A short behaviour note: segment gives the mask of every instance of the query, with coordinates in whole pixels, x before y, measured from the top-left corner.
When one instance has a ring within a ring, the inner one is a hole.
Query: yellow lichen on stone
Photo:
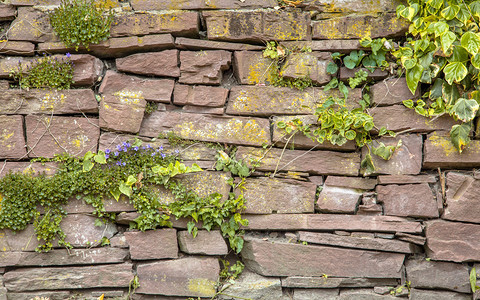
[[[15,147],[15,143],[11,144],[9,140],[11,139],[14,134],[14,132],[6,129],[3,129],[3,131],[1,135],[0,136],[0,142],[2,145],[3,146],[9,149],[13,147]]]
[[[114,94],[121,103],[126,104],[139,104],[140,100],[144,99],[142,91],[135,91],[123,90],[115,93]]]
[[[58,95],[57,93],[51,94],[49,92],[44,95],[44,96],[41,101],[41,105],[40,109],[43,111],[48,110],[53,110],[59,106],[64,104],[66,98],[64,94],[62,94]]]
[[[193,279],[189,279],[188,288],[188,290],[197,295],[202,296],[214,296],[216,292],[215,286],[216,282],[205,278],[195,278]]]
[[[77,148],[82,148],[82,149],[86,147],[89,140],[88,136],[84,135],[78,135],[69,143],[72,145]]]
[[[432,145],[438,148],[442,148],[444,152],[445,156],[448,156],[455,153],[459,153],[457,151],[451,142],[448,138],[443,136],[439,136],[437,133],[433,133],[428,139],[428,141],[430,141]]]

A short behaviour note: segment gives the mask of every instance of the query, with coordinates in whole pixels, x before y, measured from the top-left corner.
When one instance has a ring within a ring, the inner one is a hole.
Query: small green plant
[[[221,271],[220,272],[220,279],[223,281],[229,281],[237,279],[238,277],[242,272],[244,270],[245,266],[241,261],[237,261],[235,264],[231,265],[230,266],[230,262],[226,260],[220,259],[220,261],[223,265],[223,267]]]
[[[46,89],[44,88],[60,89],[69,89],[73,83],[73,75],[74,73],[73,64],[70,59],[71,55],[68,52],[64,58],[59,58],[55,56],[45,56],[23,66],[20,60],[17,68],[10,71],[10,76],[19,82],[19,86],[23,89],[37,88]]]
[[[243,161],[239,161],[234,158],[235,150],[232,151],[230,156],[222,150],[218,150],[216,155],[217,161],[215,167],[217,171],[226,171],[243,178],[250,176],[250,169]]]
[[[88,50],[90,44],[96,44],[107,39],[110,35],[110,27],[113,20],[113,16],[111,10],[107,12],[105,3],[99,5],[93,0],[62,0],[59,7],[49,14],[51,24],[55,32],[65,44],[67,47],[74,46],[77,51],[80,46],[84,46]]]
[[[473,293],[476,293],[477,290],[480,290],[480,287],[478,286],[477,285],[477,280],[476,269],[475,267],[471,270],[469,278],[471,286],[471,289]]]
[[[156,102],[147,102],[146,105],[145,110],[145,114],[148,115],[149,115],[158,109],[158,103]]]

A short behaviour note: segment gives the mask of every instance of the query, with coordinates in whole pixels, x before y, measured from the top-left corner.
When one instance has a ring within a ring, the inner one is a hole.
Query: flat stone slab
[[[378,181],[378,184],[405,184],[426,183],[435,183],[437,182],[436,177],[435,175],[381,175],[377,177]]]
[[[472,168],[480,166],[480,141],[476,140],[472,140],[460,154],[456,149],[451,142],[450,138],[447,133],[439,132],[435,132],[427,136],[424,145],[424,158],[423,167],[428,169],[447,168]]]
[[[273,67],[273,61],[268,58],[264,58],[262,52],[258,51],[235,51],[233,56],[234,66],[233,68],[235,76],[238,82],[243,85],[247,85],[264,84],[272,82],[272,71],[276,71]]]
[[[207,297],[213,297],[216,292],[215,285],[218,279],[220,268],[219,263],[217,258],[198,257],[185,257],[179,259],[155,262],[146,264],[138,264],[137,271],[140,287],[135,291],[140,294],[146,294],[176,296]]]
[[[48,268],[27,268],[15,270],[5,273],[4,278],[4,282],[5,286],[9,292],[35,291],[39,290],[72,289],[101,288],[109,288],[107,287],[117,288],[121,287],[128,288],[129,284],[133,277],[132,268],[132,264],[128,263],[118,264],[98,266],[78,267],[60,268],[62,267]]]
[[[7,296],[13,298],[11,299],[24,300],[30,300],[35,297],[43,297],[52,300],[61,300],[68,299],[71,295],[72,294],[68,291],[55,292],[55,291],[39,291],[35,292],[13,293],[9,292]],[[7,299],[9,298],[4,298]]]
[[[405,255],[389,253],[318,246],[309,246],[297,244],[264,242],[263,240],[247,240],[241,253],[245,265],[251,270],[259,274],[266,276],[320,276],[323,274],[329,274],[333,276],[345,277],[400,278],[401,274],[401,269]]]
[[[333,231],[337,230],[348,231],[387,232],[422,233],[422,227],[420,222],[414,222],[404,218],[388,216],[373,216],[351,215],[327,214],[274,214],[270,215],[244,215],[249,221],[249,225],[244,228],[247,230],[269,230],[292,231],[298,230],[319,231]]]
[[[270,126],[268,120],[256,118],[213,116],[200,114],[171,112],[162,112],[156,111],[144,119],[140,131],[140,135],[152,137],[156,137],[161,133],[172,132],[182,138],[210,142],[218,142],[245,145],[259,146],[270,143]]]
[[[217,0],[213,3],[207,0],[200,0],[188,1],[182,0],[178,1],[164,0],[132,0],[131,4],[134,10],[183,10],[192,10],[215,9],[242,9],[265,8],[272,8],[279,4],[273,0],[248,0],[244,1],[226,0]]]
[[[175,39],[175,44],[176,48],[190,50],[206,50],[204,49],[213,50],[220,50],[237,51],[256,50],[261,51],[266,47],[262,46],[254,45],[238,43],[234,43],[217,41],[203,40],[187,38],[179,37]],[[235,2],[240,4],[243,2]],[[154,2],[157,3],[157,1]],[[186,3],[192,3],[191,2]]]
[[[47,14],[31,7],[19,7],[17,10],[17,16],[10,26],[8,34],[8,40],[13,41],[26,41],[38,43],[39,42],[54,42],[59,40],[55,35],[52,28]]]
[[[441,300],[469,300],[471,299],[471,295],[445,291],[435,291],[429,290],[413,289],[410,291],[410,295],[409,299],[414,300],[428,300],[432,299]]]
[[[362,191],[355,189],[342,187],[330,186],[326,183],[319,195],[316,205],[317,209],[324,213],[348,213],[352,214],[355,213],[360,202],[362,195]]]
[[[310,276],[289,276],[291,277],[282,278],[282,287],[293,288],[334,288],[357,287],[364,287],[387,286],[395,286],[398,284],[397,279],[391,278],[374,278],[352,277],[335,277],[327,276],[329,277],[315,276],[316,277]]]
[[[282,155],[282,149],[273,148],[265,154],[265,149],[246,147],[239,147],[237,153],[237,158],[244,160],[247,164],[251,164],[250,159],[257,160],[261,159],[258,166],[255,167],[256,170],[269,172],[276,171],[293,171],[306,172],[311,174],[334,175],[338,175],[357,176],[360,165],[360,158],[358,153],[348,153],[328,151],[317,151],[285,150]]]
[[[181,251],[188,254],[213,255],[228,255],[228,248],[226,243],[219,230],[206,231],[208,230],[199,230],[195,238],[187,231],[180,231],[177,233],[178,243]]]
[[[413,250],[409,243],[396,240],[392,240],[380,238],[370,238],[350,236],[342,236],[334,234],[326,233],[311,232],[299,231],[299,240],[314,244],[351,248],[360,249],[381,251],[402,253],[409,254],[413,252]]]
[[[384,205],[384,211],[385,215],[426,218],[438,218],[438,213],[437,202],[432,191],[427,183],[423,183],[421,184],[393,185],[379,185],[376,189],[378,202],[383,203]]]
[[[0,232],[0,253],[7,252],[14,252],[18,253],[23,252],[30,252],[35,251],[35,249],[39,244],[38,240],[35,237],[35,231],[32,223],[23,230],[19,231],[15,231],[8,229],[2,229]]]
[[[345,289],[340,291],[340,296],[336,299],[341,300],[354,300],[352,299],[359,300],[391,300],[398,299],[398,297],[394,295],[386,294],[379,294],[374,291],[375,290],[369,289]],[[407,294],[408,296],[408,291]]]
[[[394,0],[375,0],[370,2],[344,1],[341,2],[331,1],[304,0],[302,4],[306,7],[303,9],[309,10],[313,10],[326,13],[336,13],[340,12],[347,13],[363,13],[367,12],[371,13],[375,13],[394,12],[396,8],[400,3]]]
[[[289,179],[265,178],[248,178],[243,186],[241,191],[237,189],[236,194],[242,193],[246,203],[246,208],[244,212],[248,214],[294,213],[313,213],[316,189],[316,184]]]
[[[458,262],[480,261],[480,254],[477,250],[480,246],[480,225],[435,220],[426,222],[426,239],[427,237],[426,252],[427,256],[433,260],[440,260]]]
[[[96,151],[100,130],[98,124],[98,119],[78,117],[43,116],[29,115],[25,117],[28,152],[28,157],[45,157],[52,158],[55,154],[68,153],[75,156],[82,156],[89,151]]]
[[[64,217],[60,225],[60,226],[66,235],[65,241],[70,243],[73,247],[94,247],[100,245],[101,241],[103,237],[110,238],[114,236],[118,231],[114,223],[108,223],[101,226],[95,226],[96,217],[80,214],[71,214]]]
[[[337,289],[295,289],[294,292],[293,296],[293,300],[308,300],[313,299],[322,300],[335,299],[337,298],[339,294],[339,290]]]
[[[328,176],[325,181],[325,185],[330,186],[341,187],[345,187],[354,189],[367,190],[373,190],[377,184],[377,180],[370,178],[355,177],[333,176]]]
[[[283,296],[281,282],[279,278],[265,277],[244,269],[240,275],[235,281],[234,284],[229,286],[225,291],[228,295],[223,295],[219,295],[219,299],[223,299],[228,300],[233,299],[229,295],[234,295],[237,297],[242,297],[248,299],[275,300],[280,299],[284,299]]]
[[[289,49],[293,49],[295,48],[300,49],[304,48],[309,48],[313,51],[339,52],[344,53],[349,53],[354,50],[365,49],[360,45],[359,40],[345,39],[337,39],[333,40],[323,40],[301,41],[282,41],[279,43]],[[349,1],[348,4],[349,6],[357,2]],[[317,2],[319,1],[313,0],[311,2]]]
[[[445,219],[457,221],[462,221],[476,223],[480,223],[480,217],[477,212],[480,211],[480,204],[478,200],[478,197],[480,189],[480,180],[475,179],[471,176],[455,172],[447,172],[447,184],[448,188],[446,192],[446,207],[442,218]]]
[[[176,105],[186,105],[214,107],[222,107],[222,115],[223,113],[223,107],[225,104],[229,93],[228,89],[221,87],[209,86],[176,84],[174,91],[173,103]]]
[[[124,235],[129,246],[131,258],[133,260],[143,260],[156,259],[177,258],[178,256],[177,233],[175,229],[166,228],[166,229],[151,230],[143,232],[135,231],[125,232]]]
[[[280,70],[280,75],[286,78],[295,79],[310,78],[314,84],[324,84],[329,82],[331,78],[331,75],[327,73],[327,66],[332,61],[330,53],[312,52],[302,52],[298,53],[293,53],[288,56]]]
[[[0,41],[0,54],[11,55],[20,55],[33,56],[34,54],[35,44],[25,41]]]
[[[232,56],[230,52],[222,50],[212,50],[204,51],[195,52],[197,51],[180,51],[180,64],[181,62],[180,71],[181,75],[179,79],[179,83],[190,84],[196,84],[219,85],[223,79],[223,72],[229,69],[231,64]]]
[[[257,42],[273,40],[308,40],[310,36],[309,28],[310,22],[310,14],[297,10],[288,11],[280,10],[272,10],[238,11],[233,10],[229,11],[211,11],[203,12],[207,27],[207,35],[209,40],[235,41],[244,42]]]
[[[114,95],[108,94],[102,97],[100,104],[99,123],[100,128],[106,130],[133,133],[138,133],[140,129],[144,116],[146,104],[147,103],[144,98],[141,90],[133,91],[123,90],[112,94]]]
[[[165,50],[160,52],[140,53],[134,54],[121,58],[116,59],[116,66],[118,71],[136,74],[145,75],[173,77],[180,77],[180,70],[178,66],[179,62],[178,55],[178,50],[172,50]]]
[[[26,157],[27,152],[25,146],[26,145],[24,135],[23,117],[18,115],[10,116],[0,115],[0,158],[5,159],[20,159]]]
[[[411,282],[410,286],[413,288],[438,289],[445,289],[462,293],[470,293],[471,291],[469,276],[469,271],[467,265],[445,262],[428,261],[423,259],[417,259],[415,260],[407,260],[406,263],[407,280]]]
[[[414,94],[411,93],[407,85],[405,77],[401,77],[382,81],[377,83],[372,86],[370,90],[371,100],[374,105],[381,106],[385,106],[398,104],[402,104],[402,101],[412,99],[418,99],[420,96],[420,92],[418,88]]]
[[[58,168],[57,163],[53,162],[46,163],[34,162],[11,162],[5,161],[2,165],[3,170],[0,173],[0,178],[3,177],[10,172],[15,173],[19,173],[30,174],[34,176],[37,176],[41,174],[44,174],[48,176],[55,174]]]

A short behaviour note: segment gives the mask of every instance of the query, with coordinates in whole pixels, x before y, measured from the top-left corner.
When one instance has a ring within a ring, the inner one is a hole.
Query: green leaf
[[[189,170],[191,172],[200,172],[204,170],[200,167],[199,166],[199,165],[195,163],[193,164],[192,165]]]
[[[94,157],[94,161],[101,164],[106,164],[106,162],[105,153],[103,151],[99,151]]]
[[[439,22],[434,23],[434,25],[433,25],[435,37],[439,37],[440,36],[449,30],[449,26],[447,23],[439,21]]]
[[[437,78],[434,83],[429,92],[429,98],[433,100],[434,99],[438,99],[436,98],[442,97],[442,86],[444,82],[442,79],[438,78]]]
[[[115,188],[111,190],[110,191],[110,192],[116,201],[119,201],[120,195],[121,197],[121,193],[119,189],[120,188]]]
[[[454,125],[451,130],[450,135],[451,141],[455,148],[461,153],[469,142],[470,142],[469,134],[471,129],[471,127],[470,123],[462,123],[464,124]]]
[[[469,7],[471,12],[474,17],[480,18],[480,1],[475,1],[471,3],[470,2]]]
[[[93,168],[94,164],[92,161],[88,160],[84,160],[83,163],[83,172],[87,172],[91,170]]]
[[[462,35],[461,40],[461,44],[469,53],[473,55],[477,54],[480,48],[480,37],[475,33],[468,31]]]
[[[450,5],[441,11],[441,16],[447,20],[451,20],[456,17],[457,13],[459,12],[460,8],[458,5]]]
[[[443,4],[443,0],[428,0],[427,3],[429,5],[435,9],[437,10],[441,8]]]
[[[452,31],[448,31],[443,34],[442,34],[440,39],[442,47],[442,51],[447,54],[449,50],[452,44],[453,44],[457,37],[456,37],[455,33],[451,32]]]
[[[380,157],[385,160],[390,160],[394,153],[396,149],[397,149],[402,146],[402,142],[400,139],[397,144],[398,145],[390,146],[385,146],[385,144],[381,142],[377,142],[379,143],[379,146],[375,148],[372,149],[374,154]]]
[[[127,179],[127,182],[125,183],[127,186],[131,186],[136,183],[137,179],[136,180],[135,176],[131,175],[129,175]]]
[[[91,159],[94,155],[95,154],[90,151],[89,151],[87,152],[86,152],[83,159],[86,160],[87,160]]]
[[[353,130],[348,130],[345,134],[346,139],[350,140],[354,140],[356,136],[356,132]]]
[[[469,54],[467,50],[461,46],[456,46],[453,48],[453,52],[451,57],[449,58],[448,59],[449,62],[467,62],[469,59]]]
[[[444,69],[445,79],[451,85],[454,81],[458,83],[468,74],[468,71],[464,64],[460,62],[452,62],[448,64],[447,64]]]
[[[131,197],[132,193],[133,192],[131,187],[127,185],[123,182],[121,182],[119,186],[119,191],[123,194],[124,194],[129,197]]]
[[[380,128],[378,135],[381,136],[385,135],[387,132],[388,131],[386,127],[384,127],[384,126]],[[412,102],[412,107],[413,105],[413,100]]]
[[[477,278],[476,273],[476,269],[477,268],[473,267],[470,273],[469,280],[471,285],[471,289],[474,294],[478,289],[479,289],[477,285],[476,286]]]
[[[415,94],[418,84],[421,78],[421,76],[423,72],[423,68],[421,65],[417,64],[416,66],[408,70],[406,70],[406,77],[407,85],[412,94]]]
[[[367,176],[375,172],[375,167],[371,155],[367,153],[365,157],[361,162],[361,167],[364,176]]]
[[[467,24],[467,22],[470,18],[470,12],[463,6],[462,5],[456,16],[457,19],[465,25]]]
[[[192,229],[195,227],[195,223],[193,221],[189,221],[187,224],[187,229],[189,233],[192,233]]]
[[[414,107],[414,103],[413,100],[409,99],[410,100],[405,100],[401,102],[403,103],[405,107],[410,108],[410,109]]]
[[[471,62],[474,67],[478,69],[480,69],[480,54],[477,54],[471,57]]]
[[[347,56],[346,56],[343,61],[346,68],[350,69],[354,69],[357,65],[358,59],[351,55]]]
[[[332,74],[332,75],[337,73],[338,69],[337,63],[336,65],[334,62],[329,62],[328,66],[327,64],[327,68],[326,70],[328,74]]]
[[[479,108],[479,105],[476,100],[471,99],[459,98],[456,102],[452,109],[453,112],[458,119],[464,122],[468,122],[472,120],[475,116]]]

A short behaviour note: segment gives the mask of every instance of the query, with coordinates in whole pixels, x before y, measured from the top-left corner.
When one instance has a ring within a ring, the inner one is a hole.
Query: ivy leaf
[[[448,59],[449,62],[467,62],[469,59],[469,55],[467,50],[461,46],[456,46],[453,48],[453,52],[451,57],[449,58]]]
[[[480,1],[475,1],[471,3],[470,2],[469,7],[471,12],[474,17],[480,18]]]
[[[106,162],[105,153],[103,151],[99,151],[94,157],[95,162],[102,164],[106,164]]]
[[[442,96],[445,101],[446,104],[449,105],[453,105],[455,102],[460,96],[460,94],[456,85],[450,85],[447,83],[445,81],[442,87]]]
[[[479,105],[476,100],[471,99],[459,98],[455,104],[452,109],[453,112],[457,118],[464,122],[468,122],[472,120],[475,116],[479,108]]]
[[[131,186],[137,182],[137,178],[136,180],[135,176],[131,175],[129,175],[127,179],[127,182],[125,183],[127,186]]]
[[[413,93],[414,95],[416,90],[422,74],[423,72],[423,68],[421,65],[417,64],[412,68],[408,70],[406,70],[406,77],[407,85],[411,92]]]
[[[438,78],[437,78],[434,83],[429,92],[429,98],[433,100],[434,99],[438,99],[436,98],[442,97],[442,86],[444,82],[442,79]]]
[[[414,107],[414,104],[413,100],[409,99],[410,100],[405,100],[401,102],[403,103],[405,107],[410,108],[410,109]],[[382,129],[384,128],[383,126]]]
[[[440,9],[443,4],[443,0],[430,0],[426,2],[428,3],[426,4],[428,4],[432,7],[437,10]]]
[[[199,165],[195,163],[190,167],[189,171],[192,172],[200,172],[204,170],[200,167],[199,166]]]
[[[469,142],[470,142],[469,134],[471,129],[471,125],[468,123],[464,123],[462,124],[454,125],[450,131],[450,135],[451,141],[456,149],[461,153]]]
[[[129,197],[131,197],[132,193],[132,188],[124,183],[125,182],[121,182],[119,186],[119,191],[123,194],[124,194]]]
[[[112,189],[114,190],[110,190],[110,192],[116,201],[118,202],[121,195],[121,193],[119,189],[117,188]]]
[[[332,75],[336,73],[337,73],[338,69],[337,63],[336,65],[334,62],[329,62],[328,66],[327,64],[327,68],[326,70],[328,74],[332,74]]]
[[[452,20],[456,16],[460,9],[461,8],[457,5],[450,5],[441,11],[441,16],[447,20]]]
[[[473,66],[477,69],[480,69],[480,54],[475,54],[475,55],[471,57],[471,62]]]
[[[480,49],[480,37],[475,33],[468,31],[462,35],[461,40],[461,44],[470,54],[475,55],[477,54],[479,49]]]
[[[458,12],[456,16],[457,19],[465,25],[467,24],[467,22],[470,18],[470,13],[463,5]]]
[[[365,158],[361,161],[361,167],[364,176],[367,176],[375,172],[375,167],[373,162],[372,157],[370,154],[366,154]]]
[[[442,51],[446,54],[449,50],[451,46],[456,39],[456,34],[450,31],[447,31],[441,35],[440,39],[442,47]]]
[[[372,149],[374,154],[380,157],[385,160],[390,160],[394,153],[396,149],[397,149],[402,146],[402,142],[400,139],[397,144],[397,145],[390,146],[386,146],[384,143],[380,142],[378,147]]]
[[[356,136],[356,132],[353,130],[348,130],[345,134],[346,139],[350,140],[354,140]]]
[[[454,81],[458,83],[459,82],[468,74],[468,71],[464,64],[460,62],[451,62],[444,67],[445,80],[451,85]]]
[[[84,160],[83,163],[83,172],[87,172],[91,170],[93,168],[94,164],[95,163],[93,163],[88,159],[89,160]]]
[[[449,26],[447,23],[440,21],[435,23],[434,24],[433,26],[435,37],[439,37],[440,36],[444,33],[448,31],[449,31]]]
[[[471,285],[471,289],[474,294],[479,288],[476,284],[477,280],[476,272],[476,268],[474,267],[473,267],[470,273],[469,280]]]
[[[88,160],[92,158],[94,155],[95,154],[90,151],[89,151],[86,153],[85,154],[83,159],[86,160]]]

